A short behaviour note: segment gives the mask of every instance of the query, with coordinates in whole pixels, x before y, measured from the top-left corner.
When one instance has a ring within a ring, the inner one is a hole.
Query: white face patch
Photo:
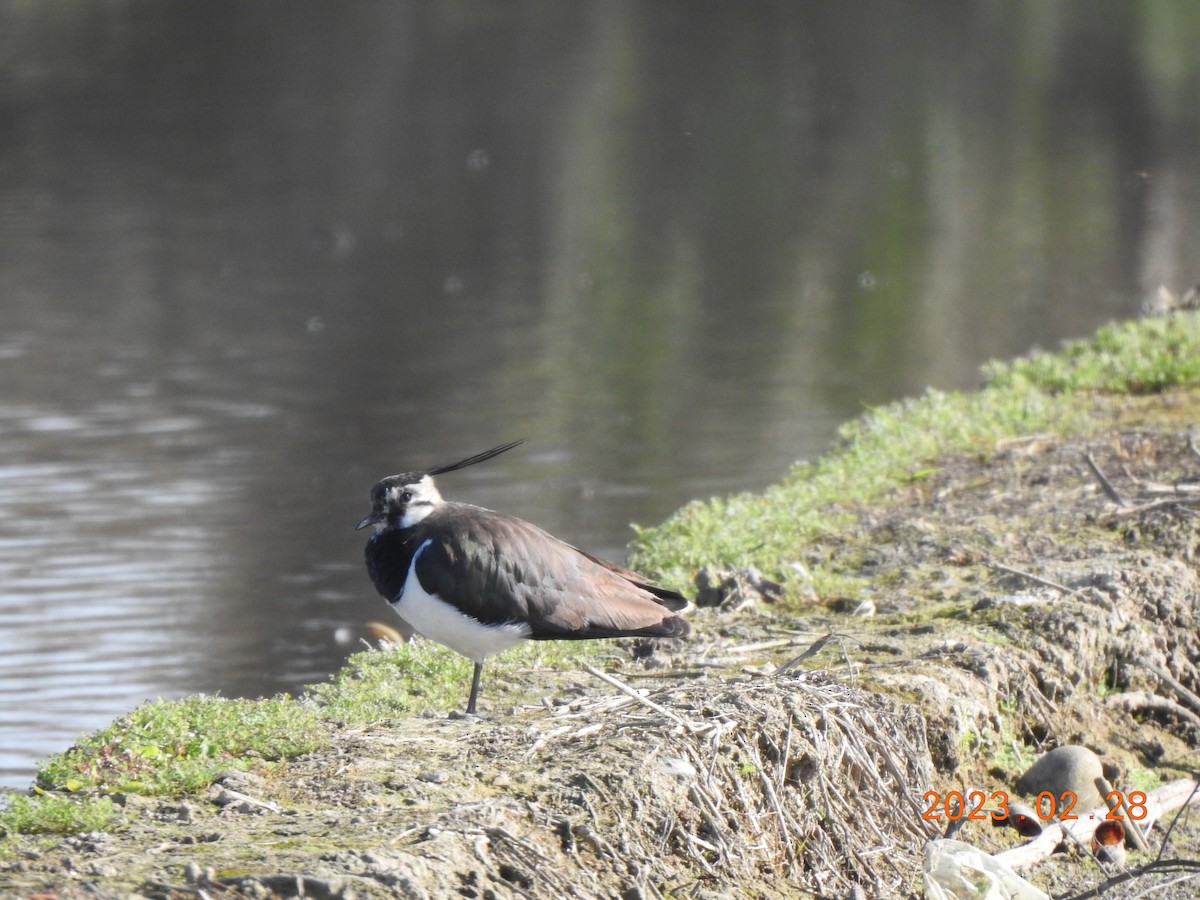
[[[388,498],[389,504],[405,509],[399,521],[402,528],[408,528],[420,522],[444,502],[431,477],[426,475],[419,482],[389,489]]]

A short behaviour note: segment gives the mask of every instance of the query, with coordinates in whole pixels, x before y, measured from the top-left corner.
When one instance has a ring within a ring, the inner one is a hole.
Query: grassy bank
[[[984,459],[1007,439],[1044,432],[1073,436],[1106,426],[1111,419],[1095,403],[1100,395],[1144,395],[1179,386],[1200,384],[1200,321],[1194,313],[1166,318],[1111,324],[1089,339],[1069,342],[1059,351],[985,366],[981,390],[969,393],[929,391],[922,397],[893,403],[870,412],[842,427],[838,444],[818,462],[797,464],[780,483],[763,492],[692,502],[660,526],[637,530],[632,565],[660,574],[669,586],[687,589],[700,567],[755,568],[788,583],[787,563],[805,558],[810,547],[837,534],[864,505],[880,503],[899,485],[932,475],[942,459],[959,454],[975,454]],[[839,589],[845,573],[817,564],[811,576],[819,596]]]

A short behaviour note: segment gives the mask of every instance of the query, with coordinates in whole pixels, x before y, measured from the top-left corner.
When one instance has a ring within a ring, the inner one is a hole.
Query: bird
[[[691,605],[686,597],[628,569],[585,552],[518,517],[466,503],[444,500],[433,477],[482,463],[525,442],[518,439],[456,462],[386,477],[370,488],[371,510],[355,528],[375,527],[364,549],[367,572],[376,589],[405,623],[418,633],[472,660],[474,667],[466,714],[475,716],[484,660],[528,640],[569,640],[639,636],[683,639],[691,628],[679,613]]]

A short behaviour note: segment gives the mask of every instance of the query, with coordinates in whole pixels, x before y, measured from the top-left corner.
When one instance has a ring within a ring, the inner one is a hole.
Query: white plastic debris
[[[660,767],[668,774],[682,778],[692,778],[697,775],[697,771],[693,765],[685,759],[678,757],[668,757],[664,756],[659,758],[658,762]]]
[[[1009,867],[971,845],[955,840],[933,840],[926,845],[924,862],[925,894],[927,900],[1050,900],[1048,895],[1013,872]]]

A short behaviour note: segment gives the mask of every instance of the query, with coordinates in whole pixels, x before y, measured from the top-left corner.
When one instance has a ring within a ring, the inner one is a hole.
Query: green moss
[[[991,389],[1003,389],[1031,385],[1045,391],[1066,393],[1090,390],[1137,394],[1156,392],[1172,386],[1200,383],[1200,327],[1195,313],[1185,313],[1169,317],[1109,324],[1088,339],[1066,342],[1058,353],[1038,355],[1008,363],[993,363],[984,368]]]
[[[1164,779],[1161,773],[1142,767],[1133,767],[1128,771],[1127,780],[1131,790],[1138,790],[1148,793],[1163,785]]]
[[[70,792],[115,791],[153,795],[181,794],[202,789],[230,768],[269,767],[269,761],[287,759],[323,747],[336,723],[364,724],[412,715],[426,709],[454,710],[463,707],[471,679],[471,662],[440,646],[422,641],[388,652],[357,653],[330,682],[311,687],[308,697],[241,700],[201,696],[149,702],[49,759],[38,772],[40,789]],[[559,669],[574,663],[577,657],[594,658],[604,652],[599,642],[535,642],[490,662],[485,672],[485,695],[496,704],[535,702],[545,693],[529,675],[540,668]],[[77,807],[69,805],[56,808],[64,817]]]
[[[402,645],[388,652],[368,651],[355,654],[329,682],[311,686],[309,695],[330,719],[351,724],[365,724],[409,715],[426,708],[450,708],[453,695],[465,699],[470,683],[472,665],[470,661],[456,654],[423,643]]]
[[[107,829],[120,819],[120,810],[109,797],[81,797],[36,793],[31,796],[18,795],[8,798],[0,812],[0,835],[29,834],[68,834]]]
[[[997,741],[989,754],[989,759],[991,768],[1005,772],[1014,777],[1029,767],[1030,760],[1021,756],[1017,749],[1017,741],[1007,738],[1012,732],[1011,724],[1007,721],[1007,715],[1013,711],[1006,711],[1006,719],[1002,724],[1001,733],[1002,739]]]
[[[313,706],[284,697],[260,700],[234,700],[217,697],[195,696],[173,701],[157,700],[143,705],[47,761],[39,772],[38,784],[47,789],[73,791],[91,788],[152,794],[173,794],[199,789],[212,782],[225,769],[249,766],[253,761],[281,759],[316,749],[325,740],[325,728]]]

